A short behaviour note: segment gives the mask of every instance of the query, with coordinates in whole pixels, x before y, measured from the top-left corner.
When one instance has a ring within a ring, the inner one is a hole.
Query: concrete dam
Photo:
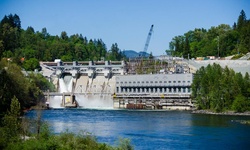
[[[191,87],[193,76],[192,74],[181,71],[173,73],[151,74],[144,74],[140,75],[134,74],[128,74],[127,62],[121,61],[99,61],[95,62],[91,61],[86,62],[63,62],[59,61],[57,62],[40,62],[42,69],[42,74],[50,80],[55,86],[58,92],[46,92],[47,102],[50,108],[69,108],[76,107],[83,108],[106,109],[168,109],[166,110],[179,109],[188,110],[193,107],[191,100]],[[184,70],[180,66],[176,66],[175,70]]]

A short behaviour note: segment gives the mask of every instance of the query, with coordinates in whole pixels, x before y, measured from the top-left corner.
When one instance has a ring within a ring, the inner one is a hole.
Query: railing
[[[75,93],[67,92],[62,93],[56,92],[44,92],[44,95],[47,96],[56,96],[71,95],[97,95],[95,94],[104,95],[112,95],[112,93],[108,92],[91,92],[77,93],[73,92]]]
[[[174,98],[190,98],[191,94],[116,94],[115,97],[133,97],[137,98],[135,97],[139,98],[137,97],[153,98],[159,98],[157,97],[165,98],[163,97],[169,98],[173,97]]]

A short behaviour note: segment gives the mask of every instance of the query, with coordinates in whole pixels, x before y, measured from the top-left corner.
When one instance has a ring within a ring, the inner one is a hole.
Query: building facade
[[[116,82],[116,93],[114,93],[114,108],[119,108],[140,109],[171,109],[169,110],[176,109],[183,109],[187,110],[191,109],[193,105],[191,101],[191,86],[193,79],[193,74],[187,73],[182,73],[178,74],[156,74],[134,75],[130,75],[116,76],[115,80]]]

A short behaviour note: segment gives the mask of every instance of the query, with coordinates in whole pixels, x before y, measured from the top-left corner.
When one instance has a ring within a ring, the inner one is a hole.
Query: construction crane
[[[151,37],[153,30],[154,25],[151,25],[151,27],[148,34],[146,42],[144,48],[142,56],[144,57],[147,52],[147,51]]]

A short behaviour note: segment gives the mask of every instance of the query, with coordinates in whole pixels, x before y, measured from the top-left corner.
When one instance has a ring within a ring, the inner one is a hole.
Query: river
[[[81,131],[86,131],[91,133],[97,137],[98,142],[104,142],[113,145],[115,145],[119,137],[124,138],[129,138],[135,149],[146,149],[150,150],[155,149],[210,149],[250,149],[250,125],[245,125],[240,123],[240,120],[250,120],[250,116],[223,116],[215,115],[193,114],[188,111],[144,111],[122,110],[102,110],[80,109],[56,109],[54,110],[43,110],[42,115],[42,119],[50,124],[51,129],[53,133],[58,134],[67,130],[71,132],[78,133]],[[29,112],[25,115],[32,118],[36,116],[36,112],[34,110]]]

